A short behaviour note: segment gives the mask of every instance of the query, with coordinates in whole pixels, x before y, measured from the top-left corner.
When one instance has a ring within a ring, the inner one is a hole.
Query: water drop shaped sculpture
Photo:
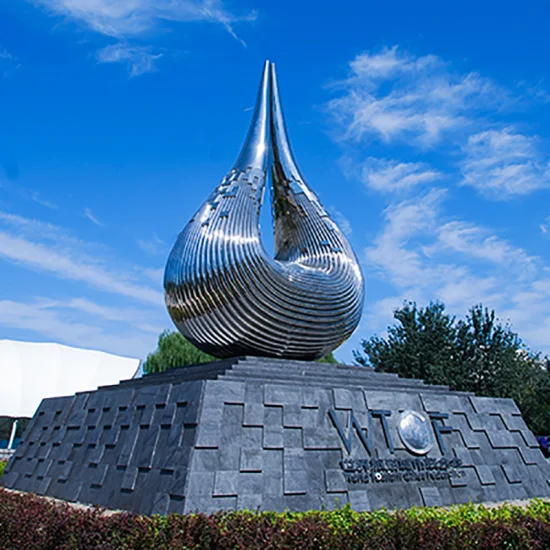
[[[326,355],[347,339],[359,324],[363,303],[363,277],[353,250],[344,235],[322,206],[303,178],[292,153],[281,107],[274,64],[266,62],[248,135],[237,161],[178,237],[167,262],[164,281],[166,302],[170,316],[181,333],[200,349],[217,357],[248,355],[310,360]],[[270,257],[261,242],[259,218],[266,180],[271,174],[275,258]]]

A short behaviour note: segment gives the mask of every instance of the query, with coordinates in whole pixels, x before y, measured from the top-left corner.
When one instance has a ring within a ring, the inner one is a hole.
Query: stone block
[[[216,422],[209,419],[205,422],[200,424],[198,428],[198,434],[196,443],[196,447],[205,449],[212,448],[218,448],[220,445],[220,440],[222,435],[221,418],[220,421]]]
[[[541,461],[546,461],[540,449],[535,449],[526,447],[522,447],[518,445],[518,449],[523,461],[527,465],[537,464],[543,462]]]
[[[213,496],[217,497],[224,496],[238,496],[239,492],[239,471],[218,471],[215,475],[215,479],[213,492]]]
[[[295,404],[300,405],[302,401],[301,390],[299,387],[284,385],[278,385],[269,383],[265,385],[264,396],[264,404],[268,406],[279,406],[281,407],[286,404]]]
[[[208,508],[210,513],[214,513],[220,511],[236,510],[238,506],[237,505],[237,497],[217,497],[212,499],[212,503]]]
[[[252,511],[261,509],[263,500],[262,497],[262,493],[258,494],[240,494],[237,499],[237,508],[240,509],[252,510]]]
[[[129,492],[134,490],[136,486],[136,483],[138,475],[138,468],[134,466],[135,467],[129,467],[125,470],[120,487],[122,491],[127,491]]]
[[[201,472],[208,472],[217,471],[219,468],[219,451],[216,449],[207,449],[196,446],[192,458],[191,466],[194,471]]]
[[[284,440],[282,420],[282,407],[266,407],[265,412],[265,422],[263,430],[263,448],[268,449],[284,449]]]
[[[371,509],[367,491],[364,489],[360,490],[348,490],[348,499],[349,503],[353,509],[359,512],[364,511],[368,511]]]
[[[341,469],[329,469],[325,471],[325,479],[326,489],[327,493],[345,493],[348,489],[346,480]]]
[[[205,402],[208,402],[208,398],[211,396],[214,403],[218,403],[220,401],[227,404],[241,404],[245,402],[245,385],[243,382],[225,381],[218,381],[208,380],[206,383],[206,389]]]
[[[128,466],[133,458],[134,452],[139,435],[140,428],[139,425],[131,425],[126,434],[118,455],[117,466]]]
[[[442,506],[443,503],[439,489],[436,487],[420,487],[421,496],[424,506],[432,507],[435,506]]]
[[[520,415],[521,413],[512,399],[471,396],[470,400],[477,413],[493,413],[491,414],[508,413],[514,415]]]
[[[263,476],[261,472],[240,472],[239,475],[238,488],[239,486],[239,494],[261,494],[263,489]]]
[[[285,449],[301,449],[304,447],[302,434],[302,430],[299,428],[284,428],[283,433],[283,443]]]
[[[243,426],[250,426],[263,427],[264,423],[264,407],[263,403],[253,403],[245,402],[244,409],[244,417]]]
[[[479,465],[474,468],[478,476],[479,480],[482,485],[493,485],[496,483],[492,470],[491,466],[485,465]]]
[[[292,403],[284,406],[283,409],[283,427],[288,428],[298,428],[302,427],[302,412],[301,405],[297,403]]]
[[[202,497],[212,497],[214,486],[215,472],[204,472],[195,472],[189,477],[186,495],[191,503],[191,497],[201,496]]]
[[[263,467],[263,461],[262,463],[263,454],[262,449],[258,448],[242,448],[240,454],[240,472],[261,472]]]
[[[262,428],[258,427],[243,427],[242,432],[240,439],[240,444],[242,447],[253,448],[257,448],[262,447],[262,441],[265,448],[265,432],[267,431]],[[280,432],[282,437],[282,426],[279,428],[275,431],[278,433]]]
[[[263,471],[265,474],[263,477],[263,494],[273,497],[283,495],[283,450],[263,450]]]
[[[151,514],[165,515],[168,513],[170,504],[170,498],[168,494],[164,493],[156,493],[153,502],[151,510]]]
[[[509,484],[522,483],[522,473],[520,469],[516,465],[512,464],[502,464],[501,466],[504,473]]]
[[[302,407],[311,408],[316,408],[323,406],[328,408],[332,403],[331,397],[331,393],[330,389],[325,389],[317,387],[312,387],[304,386],[301,393],[302,397],[301,403]]]
[[[288,469],[285,464],[283,485],[284,489],[284,495],[305,494],[307,493],[307,473],[303,470],[296,470]]]
[[[245,396],[244,403],[249,404],[264,404],[264,384],[257,382],[248,382],[245,386]]]
[[[217,451],[218,461],[218,469],[223,471],[232,470],[239,470],[240,466],[240,457],[242,449],[239,445],[234,442],[231,444],[225,444]]]
[[[516,442],[514,438],[512,433],[507,431],[490,429],[486,431],[487,436],[491,445],[494,449],[507,448],[516,448]]]
[[[363,392],[360,390],[352,390],[341,388],[333,388],[333,396],[335,407],[336,409],[351,410],[355,412],[366,412],[366,404]]]

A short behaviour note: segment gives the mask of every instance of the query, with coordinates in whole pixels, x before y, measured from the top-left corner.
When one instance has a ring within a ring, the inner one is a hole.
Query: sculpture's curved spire
[[[253,168],[265,170],[269,159],[269,123],[270,74],[270,62],[266,60],[257,96],[253,116],[246,139],[239,156],[234,166],[235,170],[244,170],[248,168]]]
[[[360,320],[363,300],[363,281],[361,271],[349,243],[304,180],[293,157],[282,113],[274,66],[266,61],[248,135],[234,168],[226,175],[180,234],[167,262],[165,273],[165,293],[168,310],[178,329],[199,348],[215,356],[259,355],[313,360],[330,352],[350,336]],[[275,259],[268,255],[261,242],[259,224],[260,207],[270,165],[273,196]]]
[[[270,111],[271,115],[270,120],[270,134],[273,151],[274,161],[276,165],[278,164],[286,178],[303,181],[303,177],[299,169],[291,147],[280,99],[275,64],[271,62],[270,67],[271,78]]]

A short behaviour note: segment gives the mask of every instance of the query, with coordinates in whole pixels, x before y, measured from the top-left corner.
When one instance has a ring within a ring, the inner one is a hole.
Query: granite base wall
[[[43,400],[0,481],[6,487],[63,499],[148,514],[228,509],[303,510],[335,507],[348,503],[356,510],[508,500],[550,495],[550,466],[512,400],[484,398],[390,375],[374,373],[365,368],[256,358],[250,357],[175,370],[68,397]],[[448,413],[438,424],[451,429],[442,435],[445,453],[437,442],[427,456],[431,459],[460,459],[461,477],[428,481],[349,483],[341,465],[342,459],[413,459],[397,433],[398,412],[409,409],[427,414]],[[352,413],[374,442],[371,456],[348,424]],[[382,423],[369,416],[369,410],[388,410],[387,427],[395,450],[391,454]],[[332,409],[354,444],[350,455],[328,412]]]

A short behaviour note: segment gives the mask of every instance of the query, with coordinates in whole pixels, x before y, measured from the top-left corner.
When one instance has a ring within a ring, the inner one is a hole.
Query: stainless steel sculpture
[[[307,185],[295,161],[290,146],[280,102],[274,63],[266,62],[261,81],[252,122],[244,145],[236,163],[180,234],[167,262],[164,281],[166,302],[170,316],[183,335],[199,348],[217,357],[251,355],[303,359],[315,359],[329,353],[349,337],[359,323],[363,302],[363,277],[357,260],[347,240]],[[275,258],[270,257],[261,243],[259,217],[269,166],[271,171]]]

